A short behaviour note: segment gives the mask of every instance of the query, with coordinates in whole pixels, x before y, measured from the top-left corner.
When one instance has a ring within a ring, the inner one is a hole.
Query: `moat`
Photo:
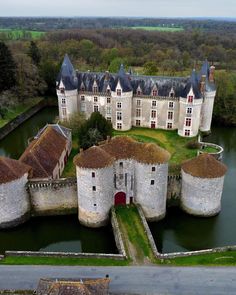
[[[234,193],[236,189],[235,179],[236,171],[236,128],[221,128],[217,127],[212,129],[212,133],[206,140],[220,145],[225,148],[223,161],[228,167],[228,172],[226,176],[222,202],[222,212],[217,216],[209,219],[190,217],[178,209],[169,209],[167,216],[163,221],[156,223],[149,223],[159,251],[164,252],[195,250],[210,248],[220,246],[236,244],[236,229],[232,226],[236,221],[236,201]],[[117,253],[112,232],[110,227],[93,230],[79,225],[77,216],[73,216],[58,217],[36,218],[21,226],[12,230],[0,231],[0,254],[7,250],[57,251],[80,252]],[[11,157],[17,159],[22,153],[27,145],[27,139],[36,134],[38,130],[47,123],[51,123],[57,115],[57,108],[46,108],[34,116],[12,132],[4,140],[0,141],[0,155]]]

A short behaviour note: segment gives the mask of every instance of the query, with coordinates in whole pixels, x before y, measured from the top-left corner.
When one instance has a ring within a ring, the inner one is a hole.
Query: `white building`
[[[192,73],[191,77],[184,78],[168,77],[146,76],[133,75],[125,72],[122,64],[118,74],[112,74],[108,72],[103,73],[81,72],[75,71],[67,55],[66,55],[56,82],[60,120],[68,120],[74,113],[81,112],[85,113],[87,118],[94,112],[100,112],[107,120],[112,122],[114,130],[129,130],[132,126],[162,129],[171,129],[178,130],[179,136],[185,136],[192,137],[197,135],[199,131],[210,131],[211,125],[213,108],[216,91],[214,80],[214,66],[209,67],[208,61],[204,62],[201,71],[197,74],[195,70]]]

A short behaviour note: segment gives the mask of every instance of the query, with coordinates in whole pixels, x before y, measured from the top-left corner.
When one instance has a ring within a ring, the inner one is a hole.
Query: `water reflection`
[[[233,225],[236,224],[236,140],[236,128],[230,128],[214,127],[211,134],[204,141],[216,143],[224,147],[224,152],[223,161],[229,167],[225,178],[225,182],[222,199],[222,208],[221,212],[218,216],[210,218],[198,218],[190,216],[182,212],[180,209],[172,208],[168,210],[167,217],[162,221],[155,223],[150,223],[150,227],[157,245],[159,251],[164,253],[178,251],[186,251],[197,250],[221,246],[236,244],[236,227]]]

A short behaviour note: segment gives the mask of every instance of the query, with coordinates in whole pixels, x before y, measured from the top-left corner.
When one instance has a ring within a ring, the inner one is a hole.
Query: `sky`
[[[0,16],[118,16],[145,17],[236,17],[236,0],[153,0],[55,0],[0,0]]]

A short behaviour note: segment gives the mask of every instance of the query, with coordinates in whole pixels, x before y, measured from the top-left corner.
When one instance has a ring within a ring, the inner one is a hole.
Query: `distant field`
[[[182,27],[171,27],[155,26],[133,26],[135,27],[131,27],[129,28],[136,29],[151,31],[155,31],[170,32],[175,32],[184,31],[184,28]]]
[[[29,38],[32,37],[33,39],[37,39],[44,35],[45,33],[46,32],[36,31],[19,30],[15,29],[4,29],[0,28],[0,34],[3,33],[6,35],[7,39],[14,40],[25,38]]]

